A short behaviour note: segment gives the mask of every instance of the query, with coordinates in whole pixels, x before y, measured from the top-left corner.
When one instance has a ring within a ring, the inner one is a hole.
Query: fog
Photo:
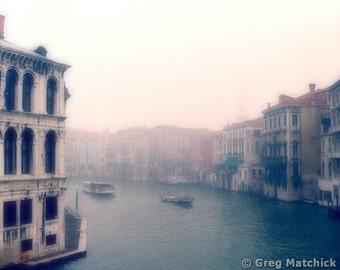
[[[65,81],[71,95],[67,105],[68,127],[99,131],[105,129],[113,131],[134,126],[154,126],[164,124],[196,128],[222,129],[224,125],[258,117],[269,103],[275,104],[282,93],[296,97],[307,92],[309,83],[315,83],[318,89],[328,87],[340,78],[339,1],[228,1],[180,0],[166,1],[162,0],[86,1],[47,1],[2,0],[0,13],[5,16],[5,39],[30,50],[42,44],[48,51],[48,58],[73,66],[66,72]]]

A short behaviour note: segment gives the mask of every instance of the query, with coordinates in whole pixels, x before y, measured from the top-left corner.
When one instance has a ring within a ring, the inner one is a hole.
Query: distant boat
[[[165,194],[167,195],[163,195],[160,197],[161,201],[166,202],[176,203],[177,204],[188,205],[192,204],[193,200],[193,197],[186,196],[180,197],[170,194]]]
[[[191,181],[186,178],[187,177],[181,176],[169,176],[164,182],[164,183],[172,185],[193,185],[196,183],[193,181]]]
[[[87,181],[83,182],[83,192],[90,194],[98,195],[102,195],[115,196],[115,189],[113,185],[108,183],[102,182],[94,182]]]

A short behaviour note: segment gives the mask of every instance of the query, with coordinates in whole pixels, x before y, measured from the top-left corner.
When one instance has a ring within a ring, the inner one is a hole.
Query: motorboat
[[[175,195],[169,194],[165,194],[167,195],[163,195],[160,197],[161,201],[165,202],[169,202],[171,203],[187,205],[192,204],[193,200],[193,197],[187,196],[180,197]]]

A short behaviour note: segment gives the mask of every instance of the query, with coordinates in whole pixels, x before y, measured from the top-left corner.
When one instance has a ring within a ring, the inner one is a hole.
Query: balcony
[[[1,121],[9,123],[18,123],[26,125],[45,125],[53,127],[59,127],[60,123],[64,123],[66,117],[62,116],[54,115],[40,114],[25,112],[14,111],[0,110],[2,118]]]
[[[335,125],[337,126],[331,126],[329,132],[332,133],[340,132],[340,125]]]
[[[299,131],[300,129],[300,127],[298,126],[292,126],[291,129],[293,131]]]
[[[340,150],[334,150],[332,151],[331,151],[327,154],[329,154],[329,158],[340,158]]]

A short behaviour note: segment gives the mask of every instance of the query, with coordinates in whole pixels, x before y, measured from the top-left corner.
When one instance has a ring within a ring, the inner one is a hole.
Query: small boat
[[[115,196],[115,190],[112,184],[107,183],[103,182],[94,182],[87,181],[83,182],[83,192],[90,194],[99,195],[106,195]]]
[[[180,197],[170,194],[165,194],[167,195],[163,195],[160,197],[161,201],[165,202],[169,202],[179,204],[187,205],[192,204],[193,200],[193,197],[186,196]]]

